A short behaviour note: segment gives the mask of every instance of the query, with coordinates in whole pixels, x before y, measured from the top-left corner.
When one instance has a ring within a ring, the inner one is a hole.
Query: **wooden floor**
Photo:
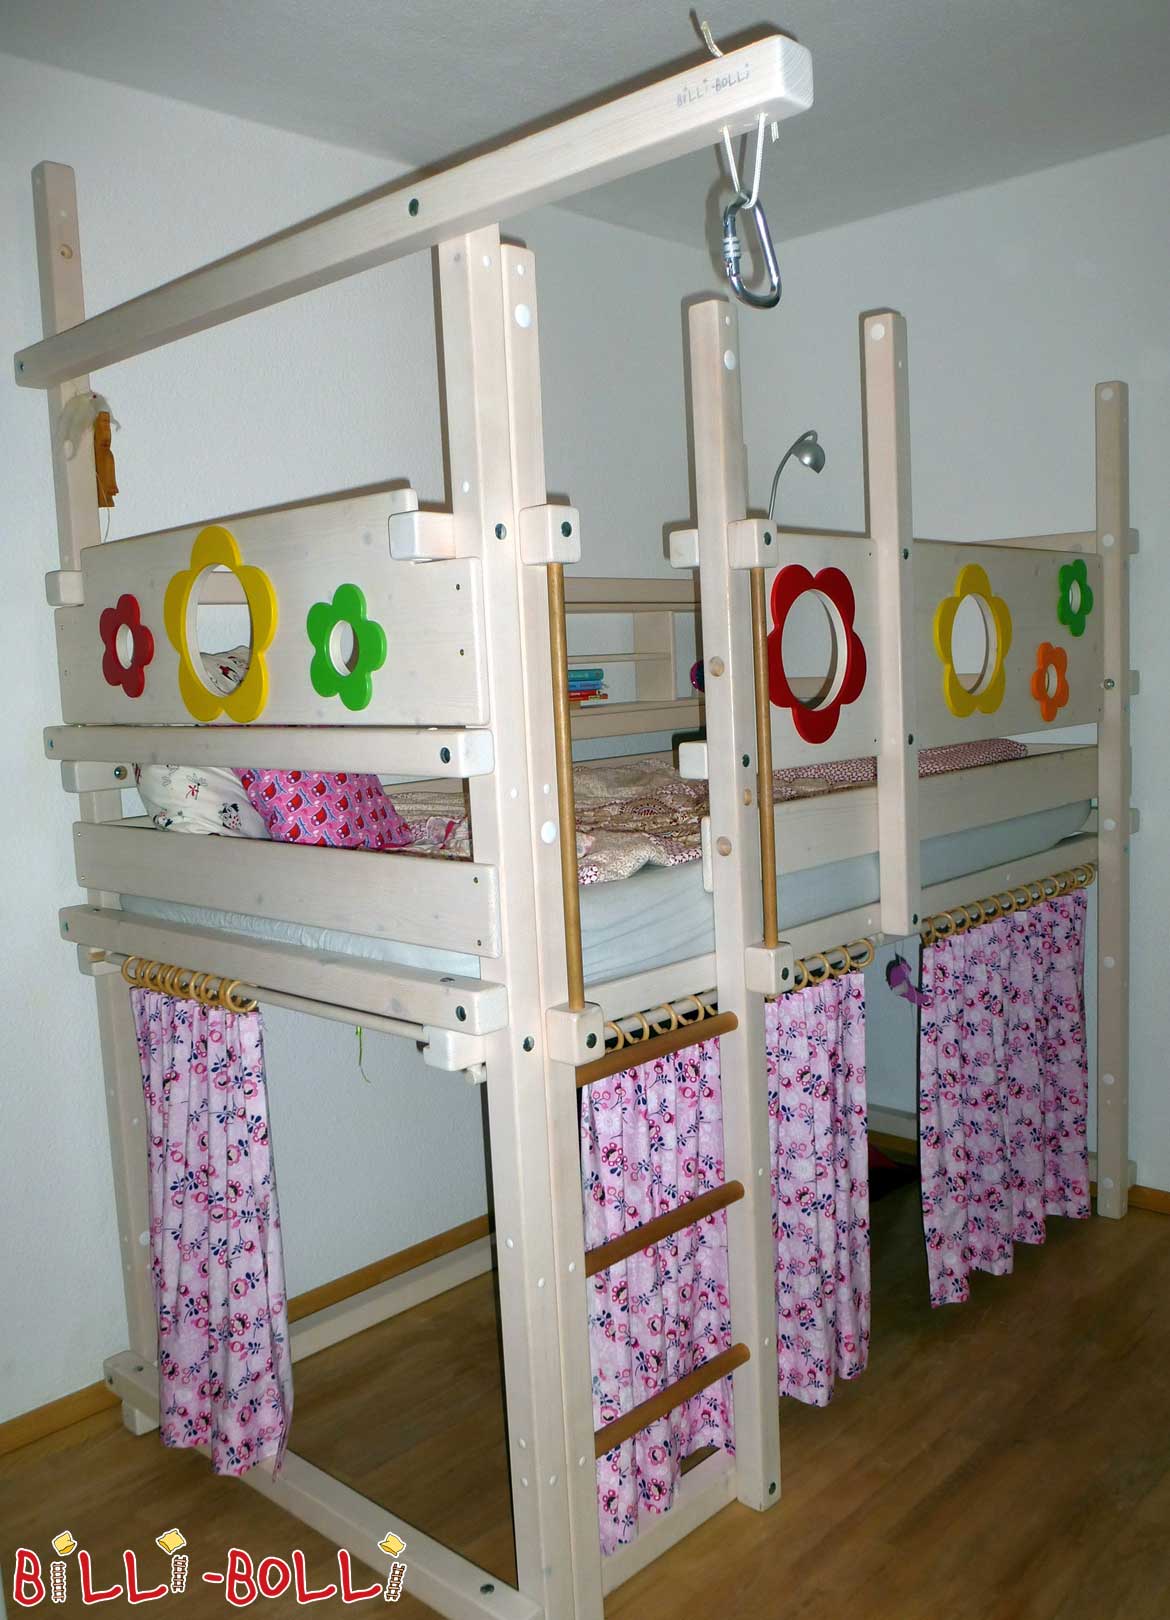
[[[1046,1248],[1020,1251],[1012,1278],[976,1278],[972,1303],[935,1312],[928,1309],[915,1188],[907,1186],[874,1205],[874,1345],[869,1371],[822,1411],[783,1405],[783,1500],[762,1517],[735,1504],[609,1599],[608,1620],[879,1620],[1165,1620],[1170,1614],[1170,1219],[1137,1210],[1124,1222],[1052,1223]],[[504,1578],[513,1575],[493,1301],[483,1278],[297,1366],[294,1444],[301,1453]],[[146,1580],[166,1576],[153,1537],[175,1524],[186,1534],[193,1573],[223,1568],[232,1543],[259,1557],[301,1547],[323,1581],[335,1567],[333,1547],[238,1484],[215,1480],[203,1458],[164,1452],[154,1436],[134,1440],[105,1414],[0,1462],[0,1560],[10,1581],[13,1549],[23,1543],[49,1558],[48,1539],[66,1527],[93,1554],[97,1576],[118,1579],[122,1548],[135,1548]],[[222,1592],[197,1580],[172,1611],[194,1620],[227,1612]],[[409,1598],[409,1579],[396,1613],[415,1620],[432,1612]],[[289,1597],[255,1611],[279,1615],[301,1612]],[[70,1602],[51,1614],[85,1613],[71,1585]]]

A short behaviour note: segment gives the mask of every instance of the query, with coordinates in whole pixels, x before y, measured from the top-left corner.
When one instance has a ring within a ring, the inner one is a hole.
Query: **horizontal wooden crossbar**
[[[132,786],[126,769],[132,764],[165,764],[178,758],[190,765],[208,764],[230,769],[239,762],[242,748],[251,767],[289,770],[366,772],[403,776],[462,778],[487,774],[494,766],[494,738],[489,730],[456,727],[318,726],[248,726],[245,746],[237,728],[209,726],[75,725],[48,727],[44,733],[46,756],[61,762],[107,763],[124,769],[122,776],[94,777],[81,791]]]
[[[401,181],[283,231],[36,343],[15,357],[16,381],[22,385],[46,388],[474,230],[565,198],[719,141],[724,126],[734,136],[754,128],[759,117],[777,121],[807,109],[812,104],[812,66],[808,49],[781,34],[772,35],[621,96],[450,167]]]
[[[631,1437],[750,1360],[750,1351],[745,1344],[737,1344],[707,1361],[690,1373],[595,1432],[595,1457],[600,1458]]]
[[[733,1181],[700,1194],[674,1209],[586,1253],[585,1269],[586,1277],[590,1277],[717,1212],[742,1199],[746,1190],[739,1181]]]
[[[60,923],[63,939],[85,949],[88,963],[97,950],[115,957],[138,955],[221,972],[263,992],[261,998],[280,1004],[276,992],[311,1002],[316,1015],[383,1028],[393,1019],[481,1036],[506,1027],[508,1020],[507,988],[480,980],[255,939],[224,931],[165,921],[121,909],[79,906],[62,909]]]
[[[676,1029],[648,1039],[629,1043],[610,1052],[576,1069],[576,1086],[580,1088],[619,1072],[707,1040],[738,1028],[738,1019],[734,1013],[728,1012],[705,1018],[692,1024],[682,1024]]]

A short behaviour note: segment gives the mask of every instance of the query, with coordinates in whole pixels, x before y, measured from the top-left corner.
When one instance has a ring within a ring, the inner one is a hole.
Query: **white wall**
[[[72,809],[42,751],[40,731],[59,716],[51,614],[44,604],[42,575],[57,564],[44,397],[0,382],[0,442],[4,443],[6,536],[0,551],[0,724],[13,808],[1,901],[9,1011],[0,1086],[0,1222],[6,1238],[0,1258],[0,1419],[92,1381],[125,1335],[92,991],[57,935],[56,910],[79,899],[70,859]],[[407,475],[427,500],[443,498],[430,264],[423,255],[144,357],[95,378],[123,427],[115,439],[120,489],[111,536]],[[62,72],[0,56],[0,353],[9,355],[40,333],[29,170],[42,157],[72,163],[77,171],[88,307],[94,312],[388,178],[385,162]],[[661,523],[688,507],[679,303],[707,274],[702,256],[569,214],[546,213],[511,225],[539,251],[550,487],[568,491],[588,515],[589,571],[621,573],[661,566]],[[297,1292],[473,1216],[485,1207],[479,1092],[425,1067],[409,1043],[367,1034],[363,1081],[352,1029],[274,1012],[265,1019],[289,1286]]]
[[[1134,792],[1143,827],[1133,844],[1132,1147],[1141,1183],[1170,1188],[1170,1086],[1166,1081],[1164,955],[1170,887],[1170,758],[1163,739],[1164,697],[1170,675],[1165,616],[1170,594],[1170,523],[1166,495],[1167,446],[1170,442],[1170,137],[789,242],[782,240],[782,214],[772,211],[786,289],[781,316],[743,315],[745,415],[753,501],[764,504],[777,457],[799,431],[816,426],[828,450],[827,467],[819,478],[793,466],[783,476],[780,516],[787,525],[863,527],[857,316],[861,311],[892,306],[908,321],[915,533],[941,538],[982,538],[1094,527],[1092,387],[1097,381],[1121,377],[1130,383],[1133,524],[1141,530],[1141,552],[1132,565],[1132,662],[1141,671],[1142,693],[1133,706]],[[871,976],[871,1096],[897,1106],[912,1107],[916,1072],[912,1016]]]

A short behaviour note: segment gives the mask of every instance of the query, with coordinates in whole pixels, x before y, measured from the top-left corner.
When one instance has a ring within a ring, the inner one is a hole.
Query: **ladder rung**
[[[707,1361],[690,1373],[595,1432],[595,1456],[600,1458],[612,1449],[750,1360],[750,1351],[745,1344],[737,1344]]]
[[[733,1181],[702,1193],[672,1210],[614,1239],[587,1251],[585,1259],[585,1273],[588,1278],[629,1257],[743,1198],[745,1189],[740,1181]]]
[[[576,1069],[576,1086],[580,1088],[619,1072],[736,1029],[739,1021],[733,1012],[725,1012],[681,1025],[676,1029],[611,1050],[603,1056]]]

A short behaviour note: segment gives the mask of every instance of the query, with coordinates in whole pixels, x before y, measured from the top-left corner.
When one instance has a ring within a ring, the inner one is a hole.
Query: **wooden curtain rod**
[[[121,965],[122,977],[131,987],[155,990],[181,998],[196,999],[209,1006],[224,1006],[227,1010],[241,1013],[254,1010],[259,1003],[358,1026],[366,1030],[399,1036],[419,1042],[424,1038],[424,1025],[333,1002],[321,1001],[250,984],[241,989],[242,981],[228,980],[223,976],[106,950],[90,952],[93,959]]]
[[[715,1356],[690,1373],[595,1432],[595,1457],[600,1458],[620,1444],[750,1360],[750,1350],[742,1342]]]
[[[746,1191],[739,1181],[732,1181],[698,1195],[668,1212],[620,1236],[586,1252],[585,1274],[588,1278],[686,1228],[742,1199]]]
[[[773,765],[769,679],[767,611],[764,569],[753,568],[749,571],[753,646],[753,668],[756,723],[757,805],[761,862],[761,886],[764,947],[772,950],[778,943],[778,906],[774,806]]]
[[[680,1025],[678,1029],[612,1049],[603,1056],[576,1069],[576,1086],[581,1088],[621,1071],[728,1032],[739,1027],[735,1013],[727,1012]]]
[[[576,823],[565,611],[565,583],[563,563],[548,563],[547,580],[555,760],[557,784],[560,857],[563,900],[568,1006],[576,1012],[585,1007],[578,865],[576,847]]]
[[[923,943],[928,944],[1019,910],[1024,910],[1048,900],[1089,886],[1094,882],[1097,869],[1094,862],[1084,862],[1072,869],[1064,870],[1025,884],[1018,884],[996,895],[963,904],[924,919],[920,931]]]

